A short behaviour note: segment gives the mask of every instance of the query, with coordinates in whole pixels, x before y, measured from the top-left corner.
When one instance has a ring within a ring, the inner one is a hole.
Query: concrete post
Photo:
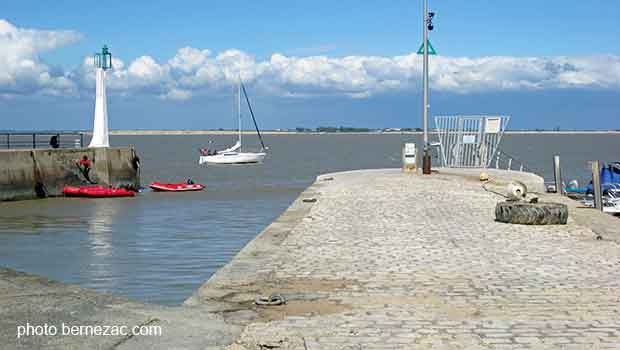
[[[602,192],[600,178],[600,165],[598,160],[591,162],[592,166],[592,181],[594,196],[594,206],[599,210],[603,211]]]

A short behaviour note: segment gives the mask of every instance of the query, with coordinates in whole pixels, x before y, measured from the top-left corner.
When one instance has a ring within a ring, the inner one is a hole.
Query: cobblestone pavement
[[[494,222],[494,205],[503,198],[482,189],[480,182],[460,177],[441,175],[425,177],[383,170],[332,174],[334,180],[317,185],[317,201],[306,216],[256,269],[256,278],[277,281],[310,281],[309,287],[294,292],[310,295],[318,308],[280,318],[254,319],[230,349],[584,349],[620,349],[620,244],[609,240],[597,241],[589,228],[575,224],[574,220],[563,226],[525,226]],[[334,288],[312,290],[312,281],[337,281]],[[319,312],[321,304],[328,302],[347,307],[333,312]]]

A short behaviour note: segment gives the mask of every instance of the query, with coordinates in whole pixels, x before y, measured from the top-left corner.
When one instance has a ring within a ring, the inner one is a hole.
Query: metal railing
[[[67,148],[82,148],[84,145],[84,134],[76,132],[41,132],[33,133],[11,132],[0,133],[0,149],[44,149]]]
[[[536,169],[528,166],[523,160],[519,158],[509,154],[502,150],[498,149],[493,160],[491,164],[494,168],[499,169],[511,170],[520,171],[525,171],[534,173],[539,174],[543,174],[540,169]]]
[[[459,168],[467,167],[474,168],[485,168],[490,167],[510,118],[509,116],[435,116],[435,124],[440,147],[442,163],[444,167]]]

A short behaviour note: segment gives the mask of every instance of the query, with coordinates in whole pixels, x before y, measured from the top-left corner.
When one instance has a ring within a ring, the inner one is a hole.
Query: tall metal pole
[[[429,152],[428,123],[429,103],[429,69],[428,26],[429,23],[428,18],[429,14],[428,9],[428,0],[424,0],[423,25],[423,92],[423,126],[424,134],[423,132],[424,144],[423,167],[423,174],[431,174],[431,160]]]

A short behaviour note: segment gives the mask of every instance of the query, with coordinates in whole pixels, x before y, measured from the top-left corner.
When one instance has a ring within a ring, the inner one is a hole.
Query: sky
[[[114,68],[108,75],[108,108],[111,129],[199,129],[234,128],[232,90],[239,76],[244,80],[262,129],[328,126],[383,127],[420,127],[422,123],[422,59],[416,52],[422,41],[422,1],[321,1],[105,1],[99,2],[59,1],[43,6],[41,1],[11,0],[0,3],[0,129],[91,129],[94,106],[94,72],[92,54],[107,43],[114,57]],[[511,129],[559,128],[564,129],[620,129],[620,2],[607,0],[555,0],[539,1],[429,0],[431,10],[436,13],[430,39],[438,55],[431,58],[431,115],[480,114],[511,115]]]

